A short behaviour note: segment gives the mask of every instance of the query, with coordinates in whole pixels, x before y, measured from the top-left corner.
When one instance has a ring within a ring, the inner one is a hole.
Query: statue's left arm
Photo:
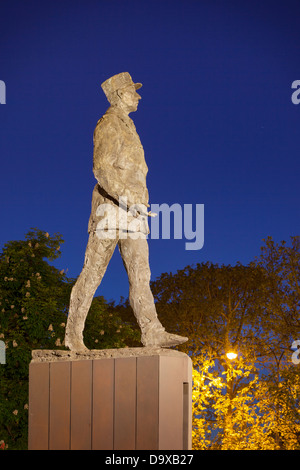
[[[117,118],[109,116],[110,118],[105,118],[97,125],[94,135],[94,157],[93,172],[100,186],[109,195],[117,201],[121,198],[126,199],[128,208],[136,204],[142,204],[148,207],[148,191],[146,185],[146,178],[147,168],[144,162],[143,152],[142,148],[135,148],[130,140],[130,136],[120,126]]]

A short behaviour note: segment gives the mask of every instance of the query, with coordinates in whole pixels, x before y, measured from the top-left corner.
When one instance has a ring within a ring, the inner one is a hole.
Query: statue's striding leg
[[[117,243],[117,239],[99,239],[96,233],[91,233],[88,242],[85,254],[84,266],[71,292],[69,311],[66,328],[65,341],[65,346],[74,351],[82,351],[87,350],[83,342],[83,332],[86,318],[95,293],[104,275]]]
[[[142,344],[147,347],[155,346],[160,347],[168,347],[177,345],[187,341],[188,338],[183,337],[173,334],[167,333],[160,322],[158,318],[154,301],[153,295],[150,288],[150,275],[148,241],[144,238],[133,239],[129,237],[126,239],[120,239],[118,243],[120,251],[129,279],[129,301],[141,330],[142,335],[141,340]]]

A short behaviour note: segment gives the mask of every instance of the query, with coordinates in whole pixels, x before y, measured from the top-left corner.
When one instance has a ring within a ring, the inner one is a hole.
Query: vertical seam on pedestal
[[[157,419],[158,426],[157,433],[157,443],[156,447],[158,451],[160,448],[160,374],[161,360],[161,356],[159,355],[157,356],[158,360],[158,392],[157,390],[158,395],[158,399],[157,414],[158,412]]]
[[[137,447],[137,398],[138,392],[137,388],[138,384],[137,375],[138,363],[138,359],[136,356],[135,361],[135,384],[136,382],[135,389],[135,451]]]
[[[116,359],[114,357],[113,362],[113,447],[112,445],[114,451],[115,449],[115,363]]]
[[[90,448],[92,451],[93,447],[93,388],[94,370],[94,360],[92,360],[91,373],[91,382],[90,380],[91,386],[91,422],[90,439]]]
[[[70,411],[69,428],[69,450],[71,450],[71,430],[72,412],[72,361],[70,361],[70,401]]]
[[[182,406],[183,411],[182,419],[183,417],[182,426],[182,446],[183,450],[188,450],[188,436],[187,431],[188,433],[188,421],[187,423],[188,415],[188,407],[189,387],[189,382],[183,381],[182,384],[183,395]]]
[[[49,361],[48,378],[48,451],[50,448],[50,404],[51,406],[50,397],[50,390],[51,376],[50,371],[51,367],[51,363]]]

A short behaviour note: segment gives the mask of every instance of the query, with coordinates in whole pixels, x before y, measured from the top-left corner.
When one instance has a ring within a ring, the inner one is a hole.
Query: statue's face
[[[136,111],[138,106],[139,101],[142,97],[137,93],[134,85],[131,85],[117,92],[121,100],[122,105],[123,109],[129,113],[132,112]]]

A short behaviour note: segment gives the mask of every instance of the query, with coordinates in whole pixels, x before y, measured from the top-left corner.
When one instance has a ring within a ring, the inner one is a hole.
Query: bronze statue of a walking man
[[[83,332],[86,318],[94,295],[104,275],[117,243],[129,278],[129,296],[130,304],[141,330],[141,341],[144,346],[169,347],[183,343],[189,338],[167,333],[158,319],[154,301],[150,288],[150,274],[148,245],[146,237],[149,231],[147,217],[153,215],[147,211],[149,198],[146,183],[147,167],[141,142],[133,122],[129,117],[129,113],[136,111],[141,98],[137,91],[142,85],[134,82],[127,71],[109,78],[101,86],[111,106],[98,122],[94,132],[93,172],[97,182],[92,194],[92,206],[88,229],[89,235],[83,268],[71,293],[69,312],[66,328],[65,345],[72,351],[81,352],[87,350],[83,341]]]

